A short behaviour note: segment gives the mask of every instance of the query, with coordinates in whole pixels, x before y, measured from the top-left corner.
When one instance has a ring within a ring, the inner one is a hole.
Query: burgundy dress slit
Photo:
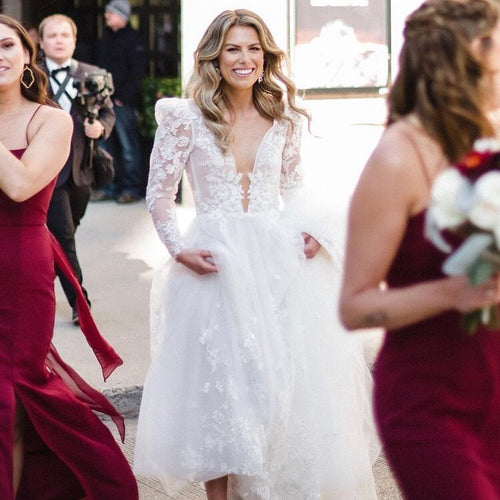
[[[16,203],[0,191],[0,456],[0,498],[7,500],[14,499],[12,459],[16,402],[23,407],[24,468],[16,500],[75,500],[84,497],[93,500],[136,500],[138,496],[136,482],[127,461],[109,430],[92,411],[97,410],[110,415],[117,425],[123,440],[123,420],[106,398],[87,384],[59,356],[51,343],[55,320],[54,263],[71,272],[57,244],[45,225],[47,209],[55,181],[25,202]],[[82,328],[102,367],[106,378],[122,361],[100,335],[93,322],[83,297],[79,299],[80,311],[83,316]],[[25,150],[14,150],[13,152],[19,159]]]

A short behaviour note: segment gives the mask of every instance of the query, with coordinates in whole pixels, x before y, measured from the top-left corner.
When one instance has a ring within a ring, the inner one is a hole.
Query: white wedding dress
[[[219,272],[200,276],[171,259],[155,273],[151,295],[152,362],[145,382],[137,433],[134,469],[137,474],[161,478],[169,486],[178,486],[181,480],[205,481],[229,474],[230,498],[288,500],[326,499],[345,500],[376,499],[372,467],[379,450],[371,413],[371,380],[359,342],[345,332],[337,320],[336,310],[340,272],[327,214],[313,210],[311,197],[303,196],[300,154],[301,123],[297,116],[290,114],[297,125],[293,131],[288,121],[276,121],[264,136],[257,153],[248,194],[243,193],[233,157],[220,151],[193,100],[161,99],[155,109],[159,125],[152,154],[147,199],[159,236],[173,256],[183,248],[209,249]],[[176,220],[174,197],[183,171],[187,173],[194,195],[197,214],[187,233],[181,236]],[[324,247],[314,259],[304,259],[302,230],[314,236]],[[248,195],[248,211],[242,209],[242,198]]]

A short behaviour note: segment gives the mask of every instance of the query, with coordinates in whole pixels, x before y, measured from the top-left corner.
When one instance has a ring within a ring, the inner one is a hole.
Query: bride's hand
[[[187,248],[178,253],[175,258],[176,261],[184,265],[196,273],[201,275],[213,272],[217,272],[217,268],[213,261],[211,252],[207,250],[199,249]]]
[[[316,256],[322,245],[313,237],[307,233],[303,232],[302,234],[304,241],[304,247],[303,251],[307,259],[310,259]]]

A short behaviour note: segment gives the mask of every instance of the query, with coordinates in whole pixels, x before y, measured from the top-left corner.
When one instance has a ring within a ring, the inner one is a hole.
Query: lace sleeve
[[[172,256],[177,255],[182,248],[182,241],[177,221],[175,205],[175,198],[181,177],[192,147],[192,130],[190,116],[183,100],[172,98],[158,100],[155,109],[155,116],[159,125],[156,133],[150,161],[150,170],[146,195],[146,202],[153,219],[154,224],[161,240],[165,245]]]
[[[295,114],[291,116],[294,122],[293,131],[290,126],[282,156],[282,164],[280,182],[280,188],[281,194],[285,202],[291,197],[296,190],[302,187],[303,183],[303,172],[300,153],[303,123],[300,119],[301,115]]]
[[[303,116],[296,113],[291,116],[295,123],[294,129],[289,131],[282,155],[282,164],[280,184],[280,188],[284,203],[284,214],[293,228],[299,232],[305,232],[311,235],[319,242],[329,255],[339,262],[341,261],[341,253],[337,244],[338,238],[334,236],[335,224],[332,218],[333,213],[330,209],[330,203],[316,190],[306,185],[302,160],[300,155],[302,134],[304,123]]]

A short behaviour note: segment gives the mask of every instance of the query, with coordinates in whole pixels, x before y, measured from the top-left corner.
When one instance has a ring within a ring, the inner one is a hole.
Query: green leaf
[[[460,324],[463,331],[469,335],[475,335],[477,328],[481,322],[481,311],[480,309],[468,313],[464,313],[461,317]]]
[[[498,331],[500,328],[500,314],[499,307],[498,305],[494,305],[490,307],[490,318],[489,323],[488,325],[490,329]]]
[[[498,331],[500,330],[500,310],[498,305],[494,305],[486,308],[476,310],[468,313],[462,314],[460,321],[461,329],[469,335],[474,335],[481,324],[488,328],[489,330]]]
[[[443,264],[443,271],[448,275],[458,275],[466,273],[471,266],[475,264],[480,257],[481,253],[494,243],[493,235],[489,233],[476,233],[469,236],[451,256],[447,258]]]
[[[154,108],[157,100],[163,97],[171,97],[175,96],[180,97],[182,94],[182,83],[180,78],[168,77],[163,78],[155,77],[146,77],[141,82],[141,104],[139,113],[140,117],[140,130],[143,137],[153,138],[157,127],[154,114]]]
[[[494,267],[492,263],[481,259],[476,260],[478,261],[473,262],[467,270],[469,281],[472,285],[476,286],[486,282],[490,279],[494,271]]]

